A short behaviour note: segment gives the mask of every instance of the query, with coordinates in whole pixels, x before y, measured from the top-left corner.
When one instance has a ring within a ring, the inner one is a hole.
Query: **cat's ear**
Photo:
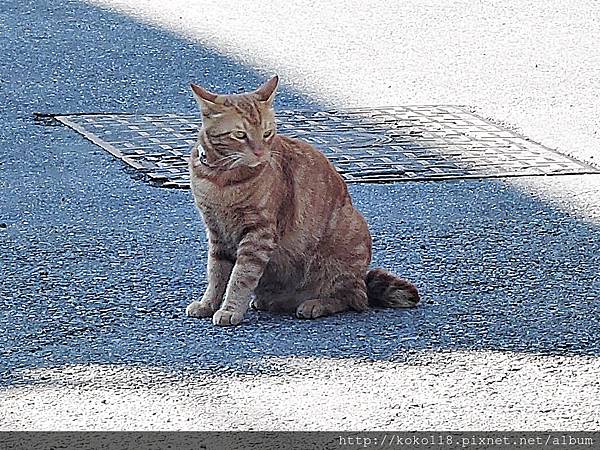
[[[195,98],[199,105],[202,112],[204,116],[209,116],[223,112],[224,106],[224,98],[205,89],[198,85],[191,83],[191,88],[193,92]]]
[[[274,76],[260,87],[254,92],[257,96],[260,101],[265,102],[269,104],[272,104],[275,96],[279,81],[278,75],[274,75]]]

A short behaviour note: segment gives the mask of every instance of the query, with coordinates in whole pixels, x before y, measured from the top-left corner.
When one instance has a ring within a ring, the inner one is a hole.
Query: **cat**
[[[419,301],[419,293],[413,284],[382,269],[368,270],[372,254],[372,241],[365,219],[353,206],[346,184],[326,157],[307,143],[277,134],[273,103],[279,80],[276,75],[255,91],[236,95],[214,94],[195,84],[190,85],[203,115],[197,142],[192,149],[189,166],[193,197],[205,223],[209,246],[207,270],[208,285],[200,301],[193,301],[185,311],[190,317],[211,317],[215,325],[227,326],[241,323],[249,306],[259,310],[293,313],[300,319],[313,319],[349,310],[363,311],[370,307],[414,307]]]

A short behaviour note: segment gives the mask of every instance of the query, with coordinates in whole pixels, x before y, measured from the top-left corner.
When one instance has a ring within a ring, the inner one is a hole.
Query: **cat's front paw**
[[[213,308],[207,303],[200,301],[194,301],[188,305],[186,309],[186,315],[190,317],[199,318],[204,318],[213,316],[215,309]]]
[[[242,322],[244,314],[240,312],[231,311],[227,310],[219,309],[214,313],[213,318],[213,324],[220,326],[232,326],[240,324]]]

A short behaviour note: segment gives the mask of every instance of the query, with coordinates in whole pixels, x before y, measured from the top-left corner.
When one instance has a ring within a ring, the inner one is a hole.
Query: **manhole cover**
[[[547,148],[479,117],[458,106],[402,106],[398,107],[352,109],[319,111],[277,111],[279,133],[305,140],[316,146],[330,159],[347,182],[388,182],[397,181],[568,174],[600,173],[598,169]],[[54,116],[57,120],[70,127],[133,167],[146,173],[151,180],[165,187],[187,188],[189,184],[186,159],[195,140],[200,121],[199,115],[177,114],[77,114]]]

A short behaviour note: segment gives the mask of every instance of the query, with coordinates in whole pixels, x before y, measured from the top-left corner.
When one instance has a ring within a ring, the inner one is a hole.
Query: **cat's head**
[[[273,108],[273,102],[278,84],[278,77],[274,76],[255,91],[247,93],[231,95],[214,94],[195,84],[191,85],[194,95],[200,106],[202,117],[201,142],[212,162],[228,168],[247,166],[254,167],[268,160],[271,156],[271,147],[276,134],[276,126]]]

